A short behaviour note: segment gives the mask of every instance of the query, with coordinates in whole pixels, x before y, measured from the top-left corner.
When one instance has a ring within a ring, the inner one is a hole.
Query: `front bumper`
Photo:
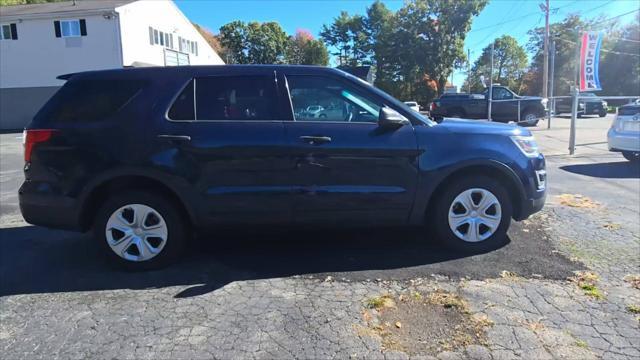
[[[543,192],[542,196],[538,198],[530,199],[526,199],[528,200],[522,202],[522,205],[519,218],[515,219],[519,221],[526,219],[533,214],[539,212],[543,208],[546,201],[546,192]]]
[[[546,199],[547,182],[546,163],[545,157],[541,154],[536,158],[528,159],[529,164],[526,168],[525,172],[520,175],[523,186],[520,201],[520,207],[514,209],[514,220],[519,221],[526,219],[533,214],[541,210],[544,206]]]
[[[617,132],[614,128],[610,128],[607,135],[608,141],[608,147],[610,151],[627,151],[640,152],[640,133],[624,132]]]

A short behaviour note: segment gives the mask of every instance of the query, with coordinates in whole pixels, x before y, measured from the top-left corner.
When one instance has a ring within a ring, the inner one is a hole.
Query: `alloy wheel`
[[[130,261],[140,262],[150,260],[161,252],[166,244],[168,235],[168,229],[165,221],[161,215],[155,210],[147,205],[139,204],[130,204],[121,207],[112,213],[107,222],[106,227],[106,240],[111,249],[119,256]]]
[[[500,203],[495,195],[486,189],[477,188],[473,188],[464,191],[455,197],[449,208],[448,219],[449,226],[452,232],[460,239],[467,242],[480,242],[485,240],[495,233],[501,222],[502,216]]]

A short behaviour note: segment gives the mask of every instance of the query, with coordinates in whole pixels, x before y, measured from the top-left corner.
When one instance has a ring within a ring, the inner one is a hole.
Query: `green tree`
[[[600,61],[599,72],[603,94],[610,95],[640,95],[640,28],[638,25],[640,22],[640,14],[636,16],[635,23],[628,24],[619,31],[612,31],[609,42],[612,44],[609,48],[612,52],[602,52]]]
[[[261,23],[255,22],[245,23],[241,21],[234,21],[221,27],[219,37],[220,43],[226,50],[226,59],[227,63],[245,64],[268,64],[283,63],[285,60],[285,55],[288,42],[288,37],[277,22],[269,22]]]
[[[327,66],[329,62],[329,54],[327,48],[321,40],[314,39],[312,35],[307,30],[298,30],[294,36],[289,37],[289,43],[287,48],[286,63],[291,64],[316,65]]]
[[[394,29],[395,19],[394,13],[390,10],[381,1],[377,0],[366,10],[366,16],[363,21],[364,34],[366,42],[365,49],[371,61],[375,67],[375,85],[380,88],[388,92],[394,92],[393,74],[394,70],[394,65],[390,60],[393,56],[393,46],[391,42]]]
[[[285,54],[288,43],[288,36],[277,22],[264,22],[266,23],[250,22],[248,28],[246,42],[248,62],[252,64],[273,64],[285,62]]]
[[[221,45],[227,50],[225,56],[225,62],[229,64],[245,64],[249,63],[247,47],[248,27],[243,21],[234,21],[224,25],[220,28],[220,32],[218,36]]]
[[[320,35],[327,45],[338,50],[331,54],[337,56],[339,65],[345,65],[354,66],[368,63],[368,56],[367,45],[368,39],[365,30],[364,17],[359,15],[351,16],[343,10],[338,17],[334,18],[333,23],[329,26],[323,25]]]
[[[518,44],[516,39],[508,35],[504,35],[494,40],[494,62],[493,81],[507,86],[517,92],[521,91],[521,86],[524,76],[527,71],[527,55],[524,48]],[[465,82],[464,89],[470,84],[472,91],[481,91],[483,87],[480,80],[480,75],[489,80],[491,61],[491,44],[483,48],[482,55],[475,62]]]
[[[391,63],[392,95],[404,99],[414,99],[425,105],[438,93],[442,93],[448,77],[456,66],[466,59],[463,47],[465,37],[470,28],[472,18],[477,15],[487,5],[487,0],[463,0],[459,1],[437,0],[416,0],[406,2],[404,6],[395,14],[393,22],[393,31],[387,44],[388,49],[382,53],[388,54]]]

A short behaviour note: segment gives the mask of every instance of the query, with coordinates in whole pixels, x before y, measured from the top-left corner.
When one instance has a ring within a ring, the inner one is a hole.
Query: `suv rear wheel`
[[[94,228],[95,237],[104,253],[111,262],[130,270],[144,270],[163,267],[174,261],[182,251],[187,237],[185,223],[173,204],[164,198],[155,194],[139,191],[130,191],[110,197],[98,211]]]
[[[436,235],[441,242],[452,249],[468,252],[480,252],[496,248],[505,242],[506,232],[510,224],[512,213],[512,206],[507,191],[500,183],[493,179],[481,176],[476,176],[471,178],[465,178],[454,182],[447,188],[437,202],[434,215]]]

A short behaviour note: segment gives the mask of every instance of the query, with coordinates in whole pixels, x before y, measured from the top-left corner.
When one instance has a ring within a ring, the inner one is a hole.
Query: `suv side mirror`
[[[396,111],[388,107],[382,107],[379,112],[378,125],[381,127],[392,128],[396,128],[410,123],[408,119],[407,119]]]

